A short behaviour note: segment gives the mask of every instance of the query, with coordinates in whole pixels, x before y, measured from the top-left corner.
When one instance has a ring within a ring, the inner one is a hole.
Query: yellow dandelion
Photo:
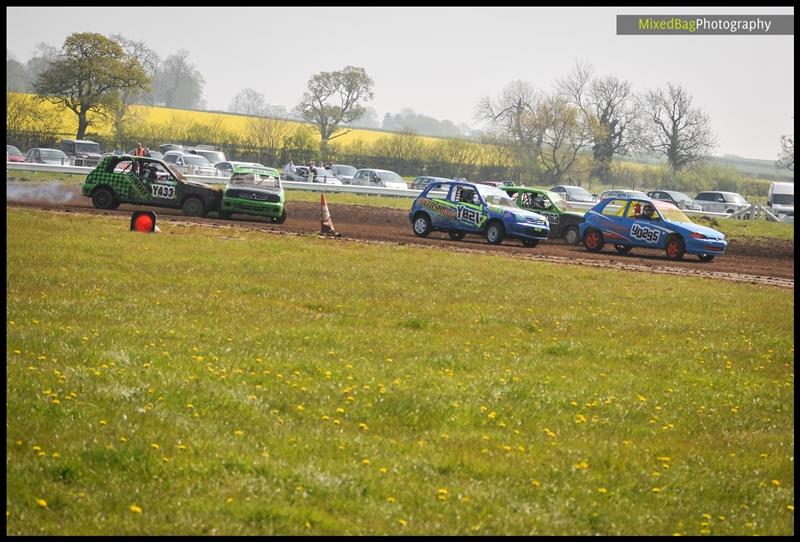
[[[240,437],[244,435],[244,431],[238,429],[233,432],[233,433],[235,436]]]
[[[606,494],[607,493],[607,489],[604,487],[599,487],[598,489],[597,487],[597,492],[602,494]]]
[[[132,504],[129,508],[130,512],[138,514],[142,514],[143,511],[142,508],[135,504]]]
[[[151,446],[152,449],[160,449],[160,448],[159,444],[155,443],[152,443]]]
[[[782,483],[778,480],[772,480],[771,482],[773,486],[779,487],[781,484]]]
[[[368,429],[367,425],[364,423],[359,423],[358,428],[365,431]]]
[[[229,497],[226,498],[226,503],[230,503],[229,504],[233,502],[234,500],[234,498],[229,496]]]
[[[100,420],[99,423],[100,426],[104,426],[107,425],[107,421],[105,420]]]
[[[387,474],[388,470],[386,467],[382,467],[379,469],[379,473],[382,474]]]
[[[401,519],[398,520],[399,525],[401,526],[405,526],[407,525],[407,521],[406,520],[401,518]]]
[[[589,466],[588,462],[585,460],[581,460],[580,462],[575,465],[575,468],[579,470],[584,470],[588,468]]]
[[[122,435],[120,436],[119,437],[119,441],[123,443],[127,442],[127,437],[123,435]]]
[[[791,511],[792,513],[794,510],[794,506],[791,504],[790,504],[786,506],[787,510]]]
[[[386,498],[387,502],[392,504],[395,503],[396,503],[396,499],[394,496],[390,496]]]
[[[324,415],[321,417],[322,421],[328,421],[330,419],[329,416],[325,415]]]
[[[365,458],[365,459],[362,460],[362,464],[365,465],[365,466],[370,464],[370,460]]]
[[[533,480],[531,480],[531,485],[534,487],[540,487],[541,484],[539,480],[535,479]]]
[[[38,499],[37,497],[36,502],[38,506],[43,508],[47,508],[48,505],[46,500],[39,498]]]
[[[657,487],[653,487],[651,490],[652,492],[657,494],[661,492],[662,490],[661,488]]]
[[[58,452],[54,452],[52,455],[52,458],[55,459],[59,459],[61,457],[59,453]]]

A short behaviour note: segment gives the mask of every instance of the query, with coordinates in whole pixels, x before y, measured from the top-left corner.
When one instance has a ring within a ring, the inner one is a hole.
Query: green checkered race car
[[[219,212],[222,195],[222,187],[210,185],[190,180],[164,162],[153,158],[124,155],[112,155],[102,158],[98,165],[87,177],[82,187],[82,195],[91,198],[94,207],[101,209],[114,209],[123,203],[142,204],[152,206],[179,208],[188,216],[205,216],[210,212]]]
[[[536,212],[547,217],[550,228],[549,239],[563,238],[568,244],[575,245],[579,243],[579,226],[584,220],[585,211],[580,212],[569,209],[569,203],[565,201],[556,193],[541,189],[523,186],[505,186],[501,188],[508,193],[519,207]]]
[[[224,188],[219,215],[222,218],[229,218],[233,213],[237,213],[267,217],[274,223],[282,223],[286,220],[285,197],[279,173],[276,169],[262,166],[236,166],[228,185]]]

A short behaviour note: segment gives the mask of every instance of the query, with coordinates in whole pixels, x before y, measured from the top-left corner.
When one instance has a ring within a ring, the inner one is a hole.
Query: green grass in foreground
[[[693,278],[595,269],[409,247],[366,245],[341,241],[165,223],[157,236],[131,233],[126,219],[7,209],[7,534],[714,534],[792,534],[794,530],[794,429],[793,300],[791,291]]]

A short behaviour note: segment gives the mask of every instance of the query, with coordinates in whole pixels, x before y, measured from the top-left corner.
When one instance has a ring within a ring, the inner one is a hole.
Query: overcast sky
[[[363,67],[374,80],[375,99],[367,104],[375,108],[380,122],[385,113],[397,113],[406,107],[428,116],[476,126],[473,117],[476,103],[482,96],[496,96],[509,82],[521,78],[547,90],[579,60],[594,66],[595,73],[630,80],[636,90],[661,86],[669,81],[685,86],[694,98],[694,105],[707,111],[719,144],[714,153],[776,160],[781,134],[793,132],[794,36],[616,36],[616,14],[793,14],[793,8],[472,8],[333,7],[117,8],[7,7],[7,50],[23,63],[27,61],[40,41],[60,48],[68,34],[78,32],[120,33],[129,38],[146,42],[163,59],[183,48],[206,80],[203,95],[210,109],[226,110],[237,92],[248,87],[264,94],[268,103],[294,108],[314,72],[338,70],[348,65]]]

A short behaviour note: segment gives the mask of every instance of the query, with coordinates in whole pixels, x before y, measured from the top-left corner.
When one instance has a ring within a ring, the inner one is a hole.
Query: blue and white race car
[[[547,218],[543,215],[522,209],[513,201],[505,191],[493,186],[459,181],[443,181],[430,183],[414,201],[409,216],[415,234],[420,237],[425,237],[432,231],[447,231],[451,239],[462,240],[467,233],[484,235],[490,244],[500,244],[505,237],[520,239],[526,247],[535,247],[539,241],[547,238],[550,230]]]
[[[685,214],[672,203],[646,198],[606,198],[586,212],[584,221],[579,227],[579,234],[587,250],[594,252],[600,251],[606,242],[614,244],[615,249],[621,253],[627,253],[634,247],[643,247],[665,250],[667,258],[674,260],[681,260],[685,253],[697,255],[702,262],[712,261],[715,256],[724,254],[727,244],[724,234],[716,230],[693,223]]]

